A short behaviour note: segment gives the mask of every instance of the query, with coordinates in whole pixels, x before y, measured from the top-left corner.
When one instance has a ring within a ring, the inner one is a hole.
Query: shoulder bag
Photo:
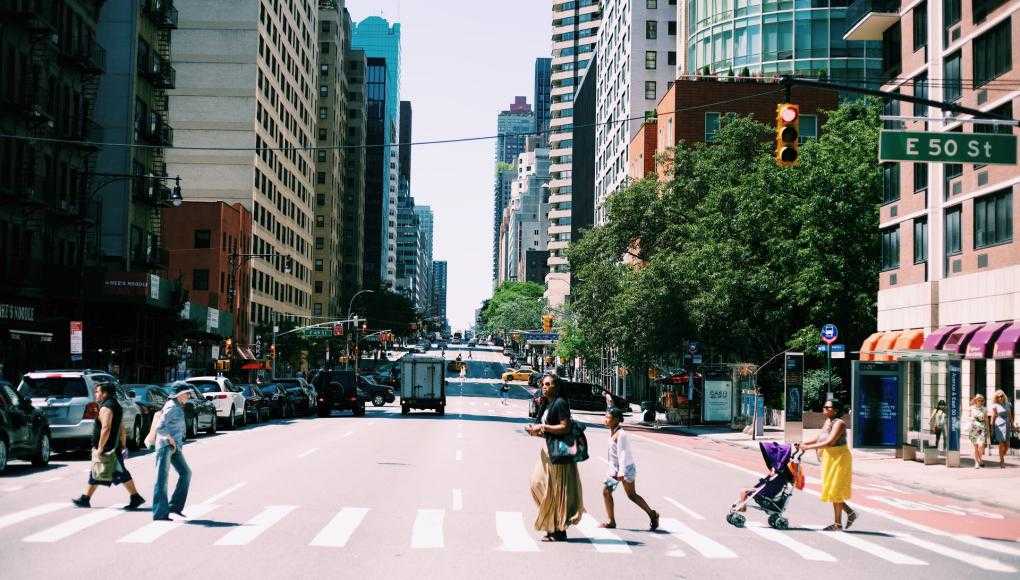
[[[546,435],[547,450],[551,464],[562,464],[579,463],[588,459],[588,443],[584,433],[586,425],[578,421],[570,419],[570,429],[567,434],[560,436]]]

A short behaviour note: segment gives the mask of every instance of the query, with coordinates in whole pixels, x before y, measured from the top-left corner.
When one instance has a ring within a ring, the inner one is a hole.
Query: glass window
[[[319,95],[320,97],[324,97],[328,96],[329,92],[329,90],[328,85],[320,85]]]
[[[645,81],[645,99],[655,99],[657,87],[656,86],[656,81]]]
[[[817,125],[817,117],[814,115],[801,115],[799,123],[800,134],[799,139],[800,143],[804,143],[808,139],[816,139],[818,134]]]
[[[323,271],[324,265],[323,259],[319,258],[318,258],[314,260],[314,270],[317,272],[321,272]]]
[[[917,5],[912,11],[913,49],[916,52],[927,45],[927,34],[928,22],[927,11],[928,13],[927,0]]]
[[[962,94],[961,71],[961,53],[958,51],[945,59],[943,72],[944,82],[944,99],[949,102],[954,102],[960,99]]]
[[[928,231],[927,217],[914,219],[913,230],[914,234],[913,241],[913,251],[914,263],[922,263],[927,261]]]
[[[318,294],[324,293],[323,292],[324,285],[323,281],[315,281],[314,284],[314,292]]]
[[[327,119],[327,117],[328,111],[326,107],[320,107],[319,110],[319,119],[323,120]]]
[[[209,291],[209,269],[193,269],[193,278],[192,289],[196,291]]]
[[[317,172],[316,179],[316,183],[319,184],[325,184],[326,182],[326,173],[324,172]]]
[[[322,237],[316,237],[315,240],[315,249],[320,250],[324,249],[324,238]]]
[[[900,180],[899,163],[894,162],[883,166],[883,203],[889,203],[899,200],[900,194]]]
[[[902,47],[901,28],[900,23],[897,22],[884,31],[882,41],[883,72],[890,77],[900,74],[902,63],[901,45]]]
[[[323,312],[323,307],[322,303],[314,303],[313,306],[313,315],[316,316],[321,316]]]
[[[646,23],[646,39],[657,39],[657,21],[652,20],[648,20]]]
[[[649,9],[656,9],[657,7],[657,0],[646,0],[646,8]]]
[[[973,45],[974,62],[973,67],[973,74],[975,87],[983,85],[1011,69],[1011,18],[1007,18],[974,40]]]
[[[671,66],[675,66],[676,64],[676,51],[668,51],[667,58],[667,64]]]
[[[316,215],[315,223],[316,227],[324,227],[325,223],[325,219],[323,215]]]
[[[1007,1],[1005,0],[973,0],[973,22],[976,24],[984,21],[989,14]]]
[[[926,71],[917,76],[913,80],[913,96],[928,99],[928,76]],[[928,107],[929,106],[917,103],[913,103],[913,115],[919,117],[928,117]]]
[[[881,257],[880,266],[883,271],[899,268],[899,226],[895,226],[881,231]]]
[[[211,247],[211,231],[207,229],[198,229],[194,231],[194,249],[206,249]]]
[[[1012,202],[1011,189],[1001,191],[974,199],[974,240],[975,248],[979,248],[1011,241],[1012,237]]]
[[[676,36],[677,32],[677,21],[667,21],[667,34],[671,36]]]
[[[657,51],[646,51],[645,56],[645,68],[648,70],[655,70],[657,67]]]
[[[989,124],[973,123],[973,133],[991,133],[1012,134],[1012,127],[1008,125]],[[1012,118],[1012,102],[1008,101],[1006,103],[989,111],[990,114],[1000,116],[1006,118]]]
[[[705,114],[704,141],[709,142],[714,141],[714,137],[720,126],[720,113],[716,112],[709,112]]]
[[[913,163],[913,171],[914,191],[919,192],[927,189],[928,185],[928,167],[927,163]]]
[[[961,237],[962,227],[962,213],[960,204],[945,210],[945,225],[944,230],[945,238],[944,243],[946,256],[958,254],[962,251],[962,241]]]

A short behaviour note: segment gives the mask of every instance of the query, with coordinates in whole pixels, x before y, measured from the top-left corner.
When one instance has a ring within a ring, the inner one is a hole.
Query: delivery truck
[[[407,354],[401,359],[400,388],[401,410],[403,415],[409,414],[411,409],[432,409],[441,415],[445,414],[446,398],[445,360],[442,358]]]

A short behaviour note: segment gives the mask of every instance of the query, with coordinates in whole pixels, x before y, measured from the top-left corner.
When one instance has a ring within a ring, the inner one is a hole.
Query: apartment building
[[[504,211],[509,202],[515,171],[512,163],[498,163],[495,170],[494,189],[493,232],[493,280],[499,280],[500,230],[500,225],[503,219]]]
[[[533,99],[535,118],[535,132],[547,141],[547,134],[549,127],[551,100],[550,96],[551,86],[551,57],[541,57],[535,59]]]
[[[417,272],[417,285],[419,289],[419,302],[416,306],[424,316],[431,316],[433,287],[431,283],[432,279],[434,242],[434,215],[432,210],[428,205],[416,205],[414,209],[419,228],[419,262],[420,266]]]
[[[367,71],[367,59],[363,50],[351,49],[345,55],[345,75],[347,83],[347,94],[345,99],[347,108],[347,130],[345,142],[349,146],[344,150],[345,178],[343,192],[343,209],[341,216],[343,227],[343,239],[341,244],[343,252],[341,304],[348,303],[351,297],[363,288],[365,241],[365,205],[366,151],[362,146],[366,143],[367,123],[365,75]]]
[[[571,176],[573,107],[574,94],[593,56],[602,14],[601,3],[595,0],[552,0],[552,37],[550,109],[550,122],[548,142],[550,161],[550,209],[558,212],[559,217],[550,220],[548,229],[549,271],[546,277],[546,298],[551,307],[560,307],[570,293],[569,265],[564,251],[570,243],[572,206],[572,180]]]
[[[450,331],[447,319],[447,294],[448,272],[448,265],[447,261],[434,261],[433,274],[432,309],[432,316],[442,323],[446,332]]]
[[[547,198],[549,173],[549,150],[544,147],[541,139],[537,137],[529,137],[525,146],[525,151],[518,156],[515,166],[516,174],[512,186],[510,202],[506,210],[509,216],[506,240],[507,250],[507,271],[510,278],[519,281],[526,281],[527,251],[547,251],[546,233],[548,229],[548,220],[558,214],[548,210]]]
[[[497,163],[514,163],[518,155],[523,152],[526,138],[535,131],[535,115],[525,96],[517,96],[509,108],[499,113],[497,119],[497,133],[495,158]]]

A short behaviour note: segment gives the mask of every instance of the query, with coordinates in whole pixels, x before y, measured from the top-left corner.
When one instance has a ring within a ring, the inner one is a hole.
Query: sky
[[[524,95],[533,104],[534,60],[549,56],[551,49],[551,2],[547,0],[517,0],[507,3],[482,0],[346,0],[352,19],[358,22],[369,16],[381,16],[401,23],[402,45],[401,99],[413,102],[413,141],[495,135],[498,112],[508,108],[515,95]],[[464,329],[473,326],[475,311],[492,293],[492,254],[494,139],[460,144],[422,145],[412,149],[411,191],[416,203],[431,206],[435,215],[434,259],[449,261],[447,313],[452,329]]]

